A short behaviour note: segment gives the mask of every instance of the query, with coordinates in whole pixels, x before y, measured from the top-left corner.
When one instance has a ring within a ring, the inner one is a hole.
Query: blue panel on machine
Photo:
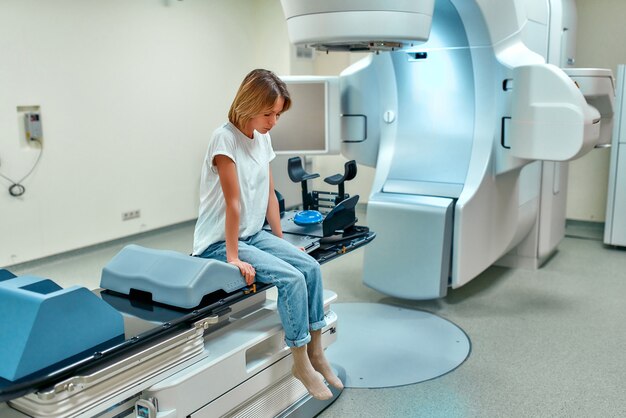
[[[0,377],[12,381],[23,377],[83,352],[108,342],[123,339],[124,327],[122,315],[86,288],[75,286],[64,289],[51,280],[33,276],[20,276],[0,281],[0,337],[2,341],[0,348]]]
[[[102,288],[127,295],[133,290],[149,293],[153,301],[181,308],[193,308],[199,305],[204,296],[219,290],[230,293],[247,286],[244,279],[236,266],[216,260],[189,256],[175,251],[150,249],[135,245],[127,245],[103,268],[100,284]]]

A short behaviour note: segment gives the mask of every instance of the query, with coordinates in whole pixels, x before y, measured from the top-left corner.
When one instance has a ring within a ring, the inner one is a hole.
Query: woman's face
[[[284,98],[279,96],[270,110],[255,116],[250,119],[247,125],[246,134],[250,134],[249,137],[252,137],[253,131],[256,130],[262,134],[269,132],[276,124],[280,116],[284,106]]]

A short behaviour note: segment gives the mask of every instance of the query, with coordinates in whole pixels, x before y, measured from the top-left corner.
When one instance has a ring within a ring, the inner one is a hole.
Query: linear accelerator
[[[537,268],[553,254],[564,235],[567,176],[567,162],[611,141],[614,89],[611,70],[575,68],[576,7],[573,0],[490,0],[336,1],[282,0],[291,42],[325,51],[374,52],[325,82],[338,85],[329,91],[329,102],[338,104],[327,108],[332,140],[337,141],[344,156],[376,169],[367,207],[368,226],[377,231],[378,239],[364,251],[363,283],[388,295],[409,299],[429,299],[445,297],[448,289],[463,286],[494,263],[505,266]],[[298,77],[293,84],[306,83],[306,77]],[[304,118],[298,125],[307,126]]]

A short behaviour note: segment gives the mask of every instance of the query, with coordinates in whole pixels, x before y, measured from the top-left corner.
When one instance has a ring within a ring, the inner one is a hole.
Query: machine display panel
[[[319,77],[310,77],[286,76],[282,78],[287,85],[292,100],[292,104],[289,110],[282,114],[279,121],[270,133],[274,151],[278,154],[329,154],[338,152],[339,144],[339,137],[338,133],[339,120],[337,86],[337,80],[333,78]]]
[[[325,112],[326,90],[326,83],[289,83],[288,87],[292,101],[292,106],[288,111],[281,115],[279,122],[271,131],[273,149],[277,152],[293,153],[303,151],[323,153],[327,151],[326,136],[327,125]]]

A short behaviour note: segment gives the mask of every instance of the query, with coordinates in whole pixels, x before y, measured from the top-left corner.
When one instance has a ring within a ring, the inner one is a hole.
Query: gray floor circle
[[[337,303],[330,307],[338,316],[338,332],[337,341],[326,350],[328,361],[345,369],[346,375],[345,388],[378,388],[398,386],[417,383],[435,378],[445,374],[456,368],[468,357],[471,345],[468,337],[463,330],[451,322],[431,313],[376,303]]]

